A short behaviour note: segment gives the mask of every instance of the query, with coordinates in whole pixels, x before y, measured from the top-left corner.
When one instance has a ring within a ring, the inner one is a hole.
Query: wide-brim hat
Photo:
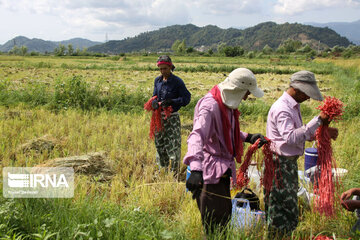
[[[317,85],[317,83],[313,72],[303,70],[295,73],[291,76],[290,81],[290,86],[301,91],[307,95],[309,97],[315,100],[322,101],[323,97]]]
[[[249,90],[251,94],[255,95],[254,96],[259,98],[264,96],[264,91],[257,87],[257,83],[255,75],[249,69],[243,68],[237,68],[231,72],[225,81],[219,84],[222,90],[235,90],[239,91],[244,90]]]

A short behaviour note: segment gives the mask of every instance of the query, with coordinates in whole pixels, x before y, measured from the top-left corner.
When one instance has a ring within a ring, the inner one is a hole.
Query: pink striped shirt
[[[268,114],[267,123],[266,135],[274,144],[271,149],[279,155],[286,156],[300,156],[304,154],[305,141],[309,141],[314,139],[315,132],[322,122],[318,115],[315,117],[305,125],[303,125],[300,109],[300,104],[295,101],[287,92],[284,92],[282,96],[273,104]]]
[[[201,98],[195,107],[193,125],[193,129],[189,136],[187,141],[188,145],[188,151],[183,160],[184,164],[190,165],[191,170],[203,171],[204,184],[215,184],[219,182],[220,178],[230,167],[233,179],[236,179],[236,168],[234,158],[228,151],[223,134],[221,112],[219,106],[210,92]],[[232,109],[227,108],[231,125],[231,136],[233,140],[234,133],[235,121]],[[243,142],[248,134],[241,131],[240,136]]]

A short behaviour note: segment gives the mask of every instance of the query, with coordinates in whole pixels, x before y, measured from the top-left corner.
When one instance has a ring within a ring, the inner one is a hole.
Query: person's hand
[[[173,102],[171,99],[168,99],[164,100],[161,104],[162,107],[166,107],[170,106]]]
[[[329,116],[323,112],[320,112],[319,117],[321,120],[323,125],[329,125],[331,121],[329,120]]]
[[[254,144],[260,137],[260,141],[258,147],[259,148],[261,148],[265,143],[266,145],[267,141],[263,135],[258,133],[254,134],[250,134],[250,132],[245,140],[245,142],[250,142],[248,143]]]
[[[359,200],[344,200],[346,201],[341,201],[341,204],[346,210],[351,211],[355,211],[353,210],[358,209],[359,205]]]
[[[339,198],[343,201],[350,199],[353,194],[353,189],[350,189],[342,193],[341,197]]]
[[[328,127],[328,131],[331,138],[331,139],[336,140],[338,136],[338,129],[336,128]]]
[[[201,193],[203,185],[203,176],[202,171],[191,171],[191,173],[187,181],[186,182],[186,188],[193,193],[192,198],[195,199],[199,197]]]
[[[155,98],[152,102],[152,108],[155,110],[159,108],[159,103]]]

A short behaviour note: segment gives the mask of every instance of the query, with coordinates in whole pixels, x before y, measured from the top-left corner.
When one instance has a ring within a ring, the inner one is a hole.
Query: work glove
[[[254,144],[259,138],[261,139],[259,143],[258,148],[261,148],[265,143],[266,145],[267,141],[263,135],[258,133],[254,134],[250,134],[250,132],[245,140],[245,142],[250,142],[248,143]]]
[[[171,105],[173,102],[171,99],[168,99],[164,100],[161,104],[161,106],[165,108]]]
[[[192,198],[195,199],[199,197],[201,193],[203,185],[203,175],[202,171],[197,171],[193,170],[190,175],[187,181],[186,182],[186,188],[193,193]]]
[[[157,100],[155,99],[154,99],[151,104],[153,109],[155,110],[159,108],[159,104]]]

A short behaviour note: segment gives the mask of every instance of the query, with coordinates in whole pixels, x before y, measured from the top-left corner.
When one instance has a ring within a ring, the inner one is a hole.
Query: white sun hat
[[[248,91],[256,97],[263,97],[264,93],[261,89],[257,87],[257,82],[254,74],[249,69],[243,68],[237,68],[231,72],[227,78],[222,82],[218,84],[219,89],[221,92],[221,96],[224,104],[230,108],[237,109],[241,101],[245,95],[247,91]]]

